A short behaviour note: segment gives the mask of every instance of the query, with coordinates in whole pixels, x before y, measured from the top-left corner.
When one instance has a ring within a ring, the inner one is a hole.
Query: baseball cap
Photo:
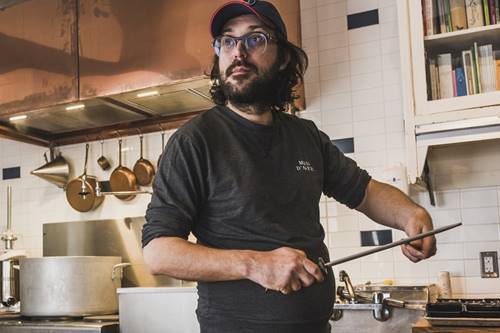
[[[251,14],[255,15],[265,23],[276,29],[284,38],[287,38],[287,33],[285,24],[275,6],[268,1],[252,0],[237,0],[235,1],[231,1],[226,3],[216,10],[213,15],[211,21],[211,34],[213,38],[218,36],[226,22],[235,17],[243,15]]]

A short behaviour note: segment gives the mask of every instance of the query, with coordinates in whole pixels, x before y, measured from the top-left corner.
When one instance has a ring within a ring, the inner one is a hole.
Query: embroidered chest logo
[[[315,170],[314,168],[309,161],[299,160],[298,161],[296,166],[296,170],[299,172],[314,172]]]

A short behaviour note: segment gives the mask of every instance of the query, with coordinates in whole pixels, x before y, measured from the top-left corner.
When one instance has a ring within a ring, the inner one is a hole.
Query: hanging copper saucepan
[[[97,181],[96,177],[94,176],[87,175],[87,166],[88,158],[89,144],[87,143],[85,147],[85,157],[83,174],[79,177],[71,180],[66,187],[66,197],[68,202],[72,208],[80,212],[86,212],[96,209],[103,201],[105,197],[98,197],[95,190]]]
[[[143,158],[143,136],[142,134],[139,136],[140,140],[140,157],[135,164],[133,168],[133,171],[136,177],[138,184],[142,186],[146,186],[150,184],[154,178],[155,170],[153,164],[148,160]]]
[[[122,139],[119,139],[119,164],[113,171],[110,177],[110,182],[111,188],[113,192],[126,191],[137,191],[137,180],[136,176],[133,171],[126,167],[122,165]],[[125,195],[115,195],[118,199],[126,201],[132,200],[136,196],[131,194]]]

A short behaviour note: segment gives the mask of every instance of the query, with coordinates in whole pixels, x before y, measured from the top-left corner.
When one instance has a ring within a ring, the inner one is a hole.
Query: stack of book
[[[453,58],[451,53],[439,54],[436,58],[427,58],[428,99],[433,100],[491,92],[496,90],[500,90],[500,52],[494,52],[492,44],[479,46],[475,42],[473,46],[470,50],[463,50],[457,57]]]
[[[422,0],[422,10],[424,26],[424,34],[427,36],[435,34],[450,32],[470,28],[500,23],[500,0]]]

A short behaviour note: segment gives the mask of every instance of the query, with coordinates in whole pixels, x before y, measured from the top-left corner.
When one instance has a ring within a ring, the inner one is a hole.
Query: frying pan
[[[80,212],[87,212],[95,209],[103,202],[104,198],[103,196],[98,197],[95,190],[97,181],[96,177],[87,175],[87,166],[88,158],[89,144],[86,144],[85,149],[85,158],[83,174],[77,178],[71,180],[66,187],[66,197],[68,202],[72,208]]]
[[[165,146],[165,133],[163,130],[161,134],[162,146],[162,152],[159,157],[157,161],[157,168],[159,168],[160,162],[164,152]]]
[[[122,139],[119,139],[119,164],[113,171],[110,177],[110,182],[111,188],[113,192],[126,191],[137,191],[137,179],[133,171],[126,167],[122,165],[122,158],[121,154],[122,146]],[[115,195],[118,199],[126,201],[132,200],[136,196],[131,194],[126,195]]]
[[[143,158],[143,137],[144,136],[140,135],[140,157],[135,164],[133,168],[133,171],[136,177],[138,185],[146,186],[149,185],[152,181],[154,177],[155,171],[153,164],[148,160]]]

